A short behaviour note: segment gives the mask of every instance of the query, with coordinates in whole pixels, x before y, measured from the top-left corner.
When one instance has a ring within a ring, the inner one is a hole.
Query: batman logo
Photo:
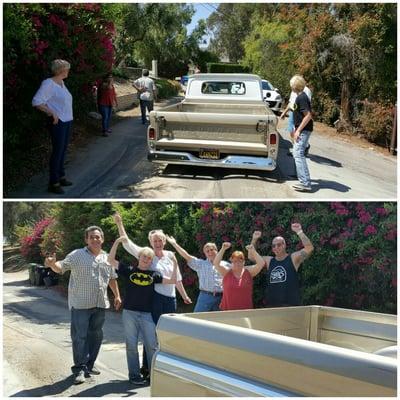
[[[151,275],[139,272],[135,272],[130,275],[130,281],[134,284],[141,286],[148,286],[152,284],[153,283],[153,279]]]

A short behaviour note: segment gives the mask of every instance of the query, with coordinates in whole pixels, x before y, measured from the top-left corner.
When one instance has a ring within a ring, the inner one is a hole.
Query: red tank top
[[[105,88],[101,87],[99,88],[98,97],[98,103],[99,105],[108,106],[113,106],[116,102],[116,94],[115,89],[114,87],[110,88]]]
[[[253,309],[253,301],[252,297],[253,293],[253,279],[249,271],[245,269],[242,275],[239,279],[235,277],[232,271],[230,271],[224,276],[223,281],[223,293],[222,300],[220,306],[221,311],[228,310]]]

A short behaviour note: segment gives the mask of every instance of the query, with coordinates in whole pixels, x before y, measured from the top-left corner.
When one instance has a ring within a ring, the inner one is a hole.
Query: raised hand
[[[223,242],[222,247],[225,251],[226,250],[231,247],[231,243],[229,242]]]
[[[117,212],[115,212],[113,216],[113,218],[114,222],[118,225],[122,224],[122,220],[121,215]]]
[[[169,243],[172,245],[176,245],[176,241],[174,237],[167,235],[166,234],[166,239],[168,242]]]
[[[300,232],[301,230],[302,232],[302,227],[300,223],[292,223],[291,226],[292,231],[296,233]]]
[[[52,266],[54,266],[57,260],[56,259],[56,253],[51,253],[53,254],[47,254],[45,258],[45,262],[44,263],[45,267],[50,268]]]
[[[257,240],[262,236],[262,232],[260,231],[254,231],[252,236],[252,240]]]

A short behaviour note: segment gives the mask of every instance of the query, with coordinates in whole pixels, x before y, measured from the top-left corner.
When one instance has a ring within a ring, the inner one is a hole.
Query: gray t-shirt
[[[142,91],[140,94],[140,100],[151,101],[155,100],[154,99],[154,92],[156,91],[156,87],[154,82],[151,78],[147,77],[142,77],[134,81],[135,85],[142,89]]]

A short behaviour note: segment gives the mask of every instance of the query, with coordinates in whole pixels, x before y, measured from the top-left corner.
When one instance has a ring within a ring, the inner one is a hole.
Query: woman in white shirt
[[[61,59],[55,59],[51,64],[52,77],[44,80],[32,100],[32,105],[41,111],[47,114],[49,118],[49,127],[52,144],[52,151],[50,159],[50,174],[48,191],[53,193],[60,194],[65,193],[61,186],[69,186],[73,184],[65,178],[65,174],[64,165],[65,157],[71,133],[73,116],[72,105],[72,96],[66,87],[64,81],[68,76],[70,69],[70,63]]]

